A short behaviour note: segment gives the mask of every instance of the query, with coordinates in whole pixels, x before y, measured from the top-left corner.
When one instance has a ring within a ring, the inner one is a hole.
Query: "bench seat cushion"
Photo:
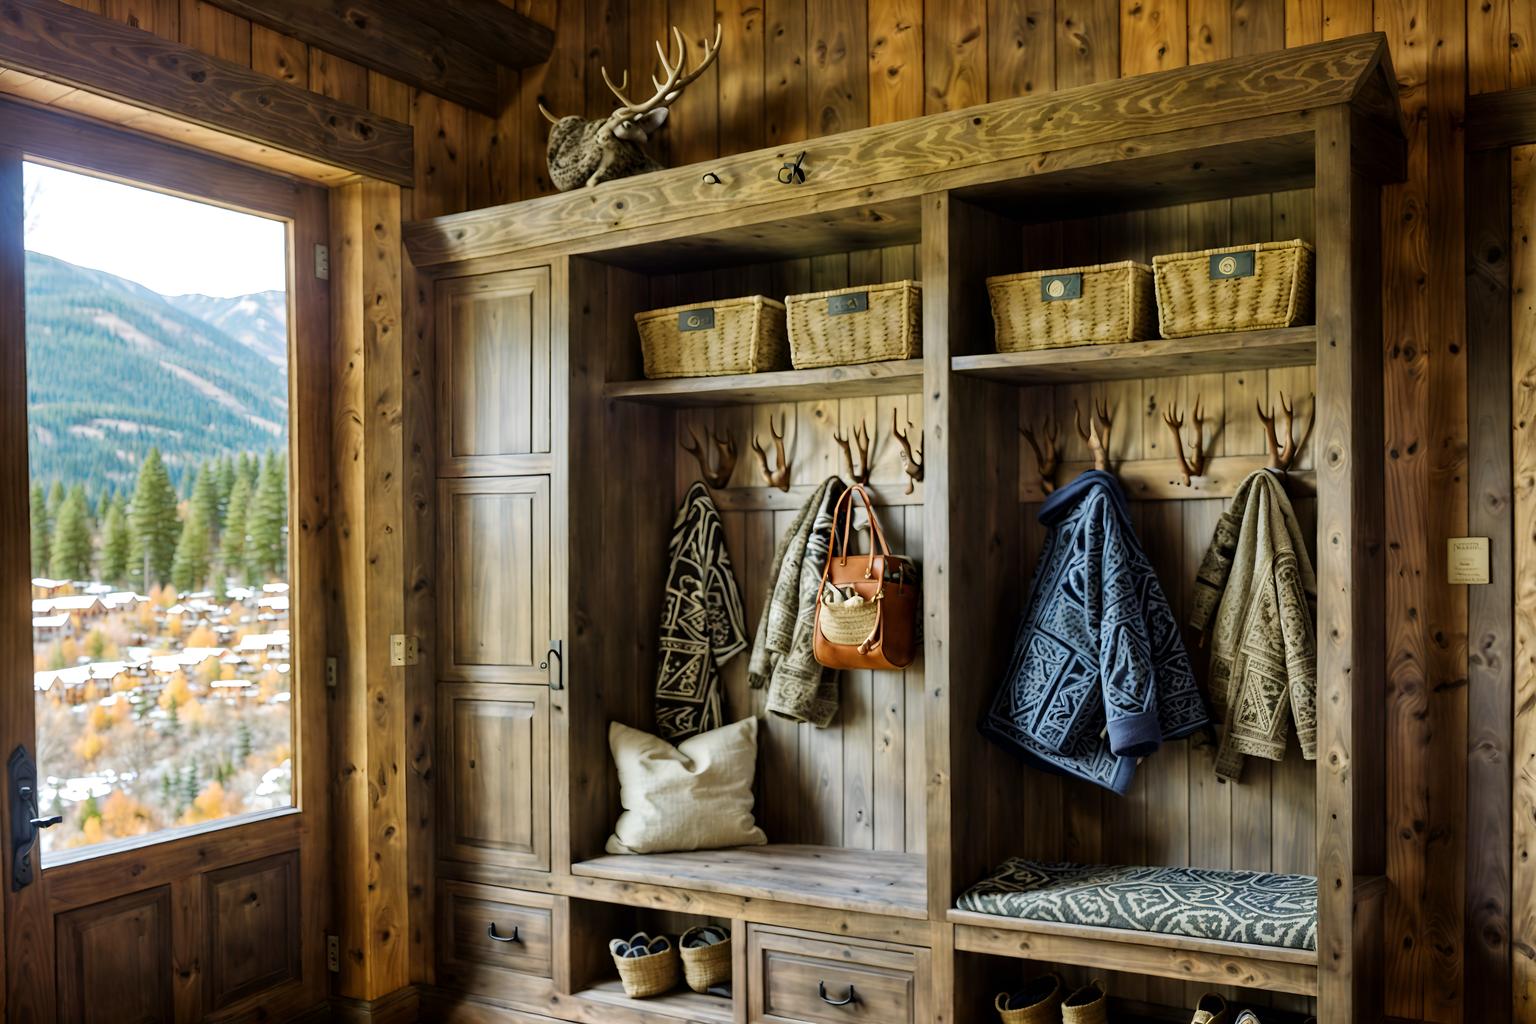
[[[1083,865],[1039,862],[1013,858],[961,896],[957,905],[960,910],[1035,921],[1124,929],[1251,944],[1310,950],[1316,950],[1317,885],[1311,876],[1190,868]]]

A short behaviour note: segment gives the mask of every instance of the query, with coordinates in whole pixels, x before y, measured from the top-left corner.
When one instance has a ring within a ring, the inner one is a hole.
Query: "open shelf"
[[[927,918],[926,863],[923,855],[818,846],[781,844],[712,851],[640,855],[609,855],[572,865],[573,875],[726,894],[762,900],[915,919]]]
[[[659,1018],[669,1018],[701,1024],[732,1024],[734,1018],[732,1000],[718,996],[694,993],[685,986],[660,996],[638,999],[627,997],[619,980],[611,979],[574,994],[578,1001],[619,1011],[630,1011],[637,1019],[649,1021]],[[620,1012],[615,1018],[626,1020],[631,1018]]]
[[[922,390],[923,360],[913,359],[844,366],[724,376],[610,382],[603,387],[606,398],[676,406],[719,406],[914,393]]]
[[[955,944],[958,950],[1178,979],[1205,984],[1220,984],[1312,996],[1317,995],[1317,952],[1123,929],[1029,920],[951,909],[946,918],[956,926]]]
[[[1022,385],[1068,383],[1169,376],[1303,365],[1315,362],[1316,327],[1309,325],[1268,330],[1207,335],[1184,339],[1157,339],[1130,343],[1053,348],[1014,353],[990,353],[952,357],[954,371]]]

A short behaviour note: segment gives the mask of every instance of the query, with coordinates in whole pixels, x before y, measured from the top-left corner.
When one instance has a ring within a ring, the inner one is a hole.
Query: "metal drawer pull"
[[[825,981],[819,981],[818,986],[819,995],[822,1001],[829,1005],[836,1006],[844,1006],[853,1003],[856,999],[856,991],[853,983],[848,985],[847,995],[842,1000],[834,1000],[828,996]]]
[[[523,940],[521,940],[518,927],[515,925],[511,936],[502,936],[497,934],[496,925],[493,921],[487,928],[487,935],[493,940],[506,943],[519,943]]]

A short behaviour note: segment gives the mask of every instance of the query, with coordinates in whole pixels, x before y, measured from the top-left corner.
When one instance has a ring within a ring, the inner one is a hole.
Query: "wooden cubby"
[[[766,185],[783,152],[724,159],[710,185],[697,168],[411,225],[407,240],[440,305],[508,294],[526,305],[548,281],[549,313],[478,314],[484,335],[454,342],[489,367],[548,366],[549,449],[524,425],[528,373],[507,371],[517,431],[487,429],[454,410],[455,437],[477,442],[445,453],[450,476],[481,478],[443,493],[526,493],[538,488],[495,478],[548,480],[550,654],[534,662],[547,685],[549,870],[530,870],[456,844],[439,845],[438,877],[554,898],[557,934],[549,993],[506,1003],[568,1020],[760,1020],[766,982],[746,951],[820,949],[869,971],[904,1010],[951,1024],[989,1016],[991,996],[1021,970],[1110,971],[1132,1020],[1184,1015],[1205,987],[1334,1024],[1380,1019],[1383,840],[1379,186],[1402,174],[1402,125],[1382,39],[1366,36],[882,126],[807,143],[805,186]],[[1029,768],[975,731],[1008,657],[1041,537],[1034,515],[1044,494],[1019,430],[1057,420],[1067,478],[1089,463],[1072,426],[1073,402],[1104,401],[1116,420],[1111,452],[1143,540],[1181,621],[1210,530],[1239,481],[1266,460],[1255,408],[1283,391],[1317,420],[1287,487],[1317,537],[1320,759],[1249,762],[1241,785],[1217,782],[1209,738],[1170,743],[1146,761],[1125,798]],[[893,547],[919,560],[925,580],[925,655],[903,672],[844,673],[840,714],[824,731],[770,718],[739,656],[722,672],[729,718],[762,717],[755,809],[770,845],[733,851],[617,857],[603,852],[620,805],[606,737],[611,720],[649,729],[667,543],[677,502],[699,472],[678,441],[707,430],[733,433],[740,457],[727,485],[713,491],[753,628],[777,538],[817,483],[842,468],[832,433],[863,420],[874,434],[872,488]],[[1317,247],[1316,323],[1260,332],[1011,354],[995,352],[986,276],[1300,236]],[[988,917],[954,910],[957,896],[1007,857],[1297,872],[1319,876],[1319,949],[1315,952]],[[681,380],[645,380],[633,316],[643,310],[756,293],[772,296],[910,278],[923,284],[923,358],[838,368]],[[739,958],[730,1006],[679,996],[632,1006],[602,966],[609,931],[636,920],[729,922]],[[1192,487],[1180,481],[1161,413],[1201,398],[1213,461]],[[793,483],[786,494],[762,481],[749,443],[784,422]],[[909,494],[889,427],[893,417],[923,439],[924,478]],[[432,996],[445,1019],[486,1020],[495,1001],[443,985]],[[482,550],[465,531],[442,533],[456,565],[517,547],[489,528]],[[484,819],[486,793],[439,778],[439,818],[467,799]],[[547,358],[502,353],[542,322],[548,322]],[[541,685],[520,666],[513,682],[476,681],[471,695]],[[472,615],[451,649],[472,651],[487,621]],[[444,686],[464,688],[462,660],[446,662]],[[492,753],[514,768],[526,746]],[[488,410],[483,381],[469,395]]]

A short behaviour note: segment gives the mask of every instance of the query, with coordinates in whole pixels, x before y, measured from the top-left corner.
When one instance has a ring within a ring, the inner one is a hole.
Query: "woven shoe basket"
[[[1153,259],[1160,330],[1165,338],[1181,338],[1213,333],[1270,329],[1311,322],[1313,314],[1314,252],[1311,244],[1299,239],[1158,256]]]
[[[1072,346],[1123,343],[1152,337],[1155,329],[1155,303],[1151,267],[1129,261],[1107,264],[991,277],[986,280],[992,307],[999,353]]]
[[[703,929],[691,928],[679,940],[680,951],[685,982],[691,990],[697,993],[706,993],[710,987],[727,983],[731,980],[732,952],[731,941],[729,937],[708,945],[689,945],[692,935]]]
[[[613,951],[613,959],[626,995],[630,998],[648,998],[663,994],[676,987],[680,974],[679,956],[675,945],[669,944],[664,951],[640,957],[624,957]],[[615,938],[610,944],[610,950],[624,942]]]
[[[921,356],[921,285],[911,280],[789,296],[786,300],[792,363],[798,369],[909,359]]]
[[[634,315],[641,339],[645,376],[652,379],[746,374],[787,368],[785,305],[762,296],[747,296],[705,305],[675,306]]]

